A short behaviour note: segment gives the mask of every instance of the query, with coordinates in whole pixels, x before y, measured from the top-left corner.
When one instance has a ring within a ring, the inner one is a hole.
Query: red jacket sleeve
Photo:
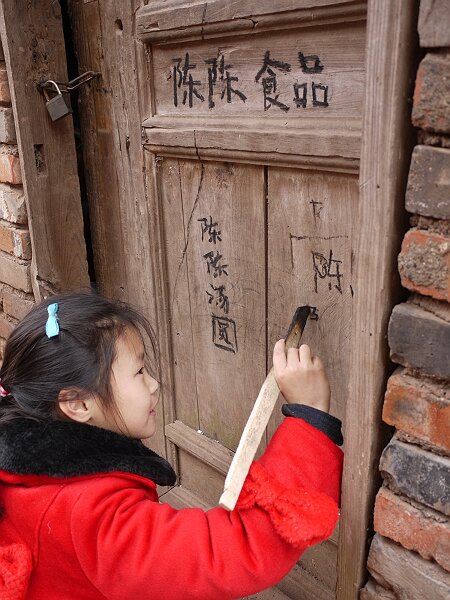
[[[88,486],[80,496],[72,512],[72,540],[81,567],[103,596],[109,599],[140,598],[162,598],[170,600],[230,600],[255,593],[276,583],[291,569],[304,549],[313,542],[311,537],[293,546],[277,532],[269,512],[256,502],[245,508],[230,512],[217,508],[205,512],[199,509],[176,510],[166,505],[149,500],[146,490],[130,482],[126,487],[123,480],[108,477],[102,485]],[[281,494],[289,495],[292,490],[324,495],[338,501],[343,452],[323,434],[299,419],[287,418],[274,435],[266,451],[258,463],[266,476],[275,480]]]

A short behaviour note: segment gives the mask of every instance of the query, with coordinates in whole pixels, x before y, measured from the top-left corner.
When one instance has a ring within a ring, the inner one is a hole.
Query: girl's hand
[[[298,348],[290,348],[285,354],[285,343],[282,338],[274,345],[273,362],[275,377],[281,392],[287,403],[297,403],[310,406],[328,413],[330,406],[330,386],[322,363],[319,357],[311,355],[311,351],[308,345],[304,344]]]

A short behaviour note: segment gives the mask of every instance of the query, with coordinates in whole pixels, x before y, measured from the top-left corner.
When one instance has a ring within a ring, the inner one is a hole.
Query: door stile
[[[404,233],[398,224],[404,222],[404,196],[411,149],[410,103],[417,31],[418,2],[369,0],[368,7],[366,66],[367,75],[362,136],[358,233],[355,239],[355,279],[359,284],[352,320],[351,343],[354,360],[349,375],[349,396],[346,411],[346,450],[342,489],[341,530],[339,542],[337,600],[357,599],[365,578],[368,536],[371,526],[375,494],[379,486],[378,461],[384,442],[381,432],[381,408],[390,364],[387,337],[388,320],[401,292],[396,261]]]

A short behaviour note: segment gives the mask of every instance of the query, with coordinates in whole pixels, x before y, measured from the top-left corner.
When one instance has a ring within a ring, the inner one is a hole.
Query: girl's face
[[[154,435],[156,428],[156,406],[159,400],[159,384],[147,371],[144,364],[145,356],[144,346],[141,337],[137,331],[128,327],[116,342],[116,357],[112,365],[111,385],[113,392],[113,399],[121,417],[114,419],[108,418],[102,426],[136,439],[145,439]]]

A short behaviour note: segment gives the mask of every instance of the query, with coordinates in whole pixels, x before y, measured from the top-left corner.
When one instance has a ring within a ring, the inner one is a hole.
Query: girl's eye
[[[138,372],[138,374],[143,374],[145,369],[144,365]]]

